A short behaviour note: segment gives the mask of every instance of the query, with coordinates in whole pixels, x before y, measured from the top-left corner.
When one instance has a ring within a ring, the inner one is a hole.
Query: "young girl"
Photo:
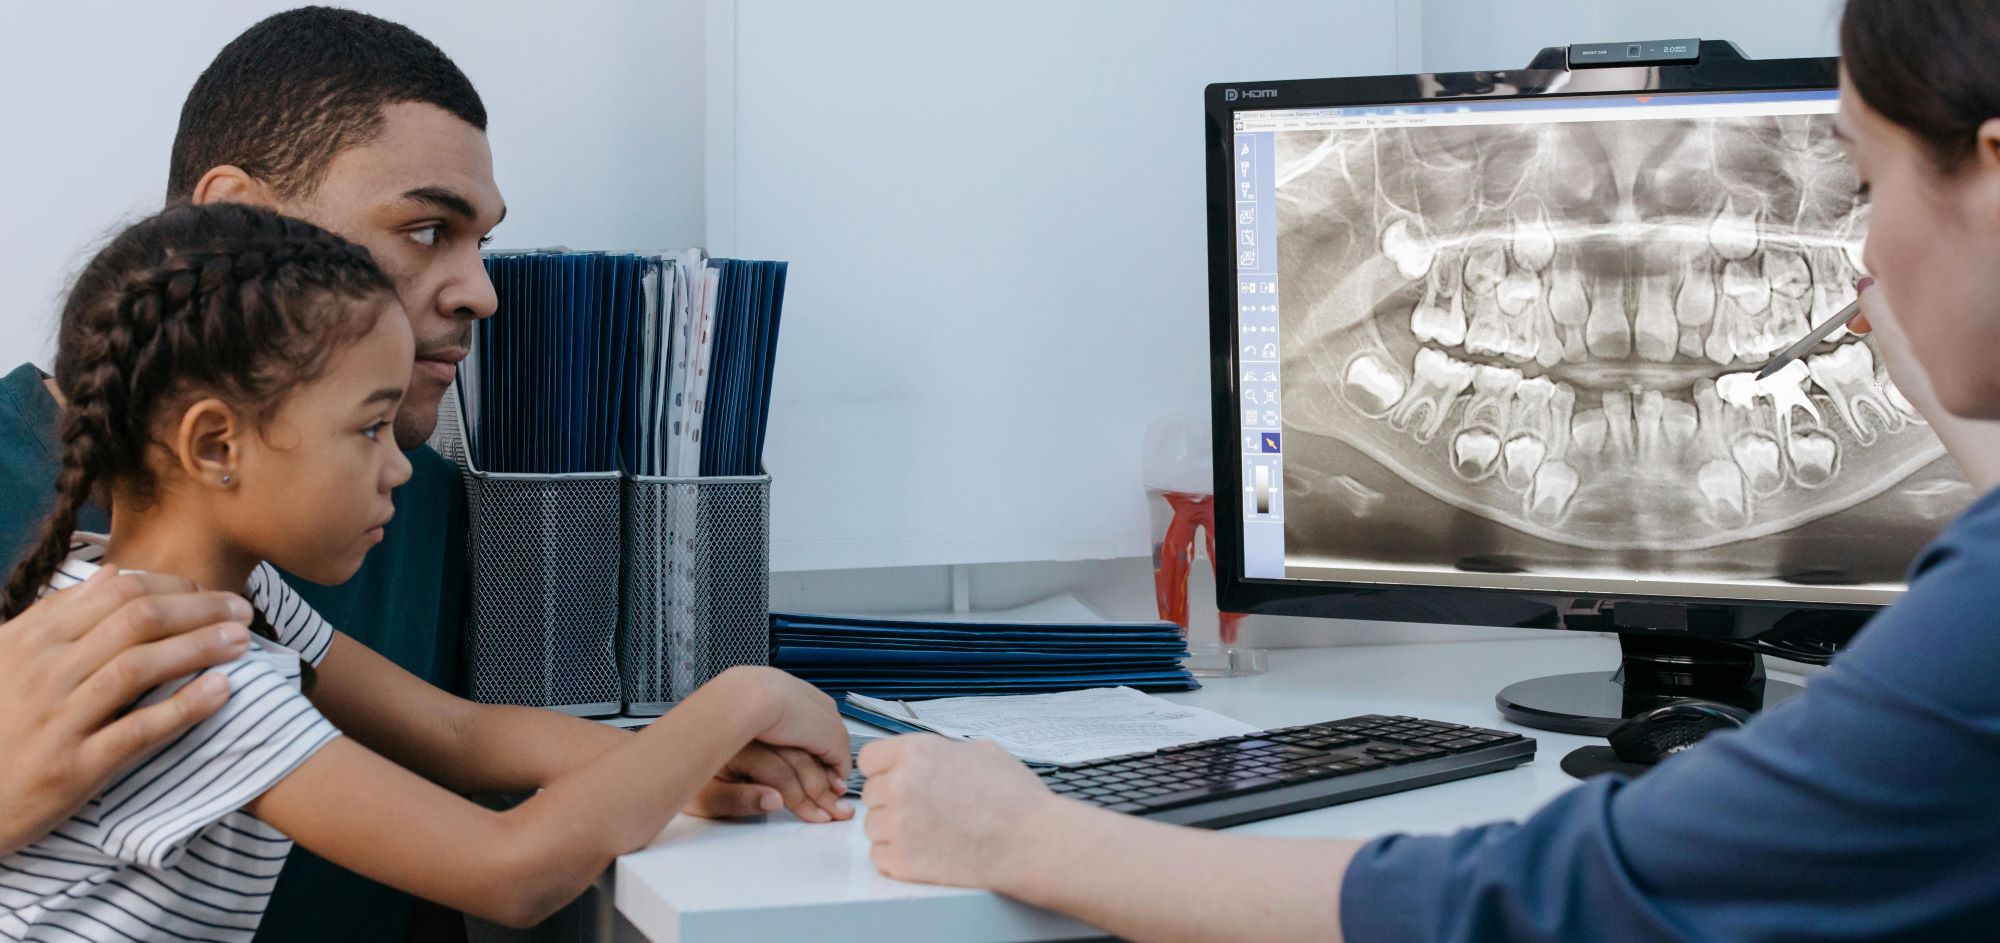
[[[852,814],[838,799],[848,760],[846,736],[830,701],[806,685],[770,669],[733,669],[717,679],[636,736],[544,711],[471,704],[441,693],[331,629],[285,586],[272,564],[319,583],[347,580],[390,522],[390,493],[411,471],[388,433],[415,355],[408,320],[365,250],[300,221],[240,206],[174,207],[121,233],[86,268],[63,310],[57,376],[66,403],[57,505],[0,598],[0,620],[13,617],[43,593],[137,569],[185,576],[206,588],[241,588],[254,606],[254,632],[234,627],[239,658],[142,698],[155,704],[185,684],[228,687],[224,709],[126,773],[51,835],[0,861],[0,939],[249,941],[293,840],[343,867],[442,904],[512,926],[531,925],[572,899],[617,856],[649,842],[675,812],[725,813],[775,810],[782,796],[802,818],[824,822]],[[511,811],[493,812],[450,792],[541,791]],[[107,536],[73,535],[79,509],[94,496],[110,506]]]

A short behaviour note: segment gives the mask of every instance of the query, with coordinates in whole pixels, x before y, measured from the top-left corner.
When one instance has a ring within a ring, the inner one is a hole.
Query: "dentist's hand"
[[[863,826],[871,842],[871,858],[882,873],[897,879],[1012,892],[1027,868],[1035,868],[1034,849],[1049,847],[1039,835],[1058,821],[1065,806],[1082,807],[1057,797],[1022,763],[995,744],[954,742],[934,735],[909,735],[872,741],[861,750],[859,763],[869,778],[862,797],[869,808]]]
[[[1967,419],[1950,413],[1939,403],[1928,377],[1880,290],[1874,290],[1874,280],[1871,276],[1857,282],[1863,310],[1848,326],[1854,333],[1867,335],[1878,357],[1882,359],[1897,390],[1932,427],[1976,491],[1981,494],[2000,483],[2000,421]]]

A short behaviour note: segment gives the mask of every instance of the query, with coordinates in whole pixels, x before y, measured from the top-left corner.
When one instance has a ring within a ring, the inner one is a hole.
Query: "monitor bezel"
[[[1234,114],[1242,111],[1432,103],[1443,101],[1557,98],[1652,92],[1824,91],[1838,88],[1838,58],[1745,59],[1728,43],[1702,42],[1700,61],[1688,64],[1577,69],[1553,68],[1216,83],[1205,88],[1205,125],[1212,413],[1215,454],[1217,589],[1219,609],[1229,612],[1412,622],[1672,633],[1721,638],[1770,638],[1802,624],[1817,632],[1830,620],[1848,634],[1879,605],[1629,593],[1557,593],[1501,587],[1454,587],[1350,581],[1250,578],[1243,573],[1242,458],[1232,448],[1240,439],[1234,255],[1232,156]],[[1644,615],[1629,619],[1613,615],[1619,608]],[[1587,610],[1605,618],[1581,619],[1575,613]]]

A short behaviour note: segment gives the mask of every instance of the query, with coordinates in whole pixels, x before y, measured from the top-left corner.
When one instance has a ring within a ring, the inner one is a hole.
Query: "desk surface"
[[[870,863],[860,815],[846,823],[810,826],[785,813],[764,822],[724,823],[679,816],[649,848],[620,858],[613,873],[615,906],[628,924],[652,941],[690,943],[808,939],[821,943],[900,940],[953,941],[1056,940],[1098,935],[1084,924],[985,892],[902,883],[880,876]],[[1267,728],[1373,713],[1398,714],[1515,730],[1538,740],[1536,761],[1517,769],[1240,826],[1232,832],[1301,837],[1368,837],[1391,832],[1438,832],[1489,821],[1521,818],[1575,783],[1557,767],[1561,757],[1575,747],[1601,741],[1516,727],[1500,719],[1492,695],[1508,683],[1537,675],[1615,668],[1619,648],[1610,636],[1557,636],[1549,639],[1275,650],[1264,677],[1207,681],[1204,690],[1164,696]]]

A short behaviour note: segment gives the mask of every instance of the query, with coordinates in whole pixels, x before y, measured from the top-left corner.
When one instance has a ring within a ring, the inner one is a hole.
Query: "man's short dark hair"
[[[401,103],[425,103],[443,109],[484,132],[487,120],[483,104],[467,77],[438,47],[405,26],[359,12],[325,7],[305,7],[276,14],[258,22],[224,47],[195,83],[185,101],[172,151],[167,193],[168,203],[189,198],[203,175],[216,166],[235,165],[288,199],[308,195],[323,179],[331,160],[343,150],[368,143],[382,128],[384,107]]]

